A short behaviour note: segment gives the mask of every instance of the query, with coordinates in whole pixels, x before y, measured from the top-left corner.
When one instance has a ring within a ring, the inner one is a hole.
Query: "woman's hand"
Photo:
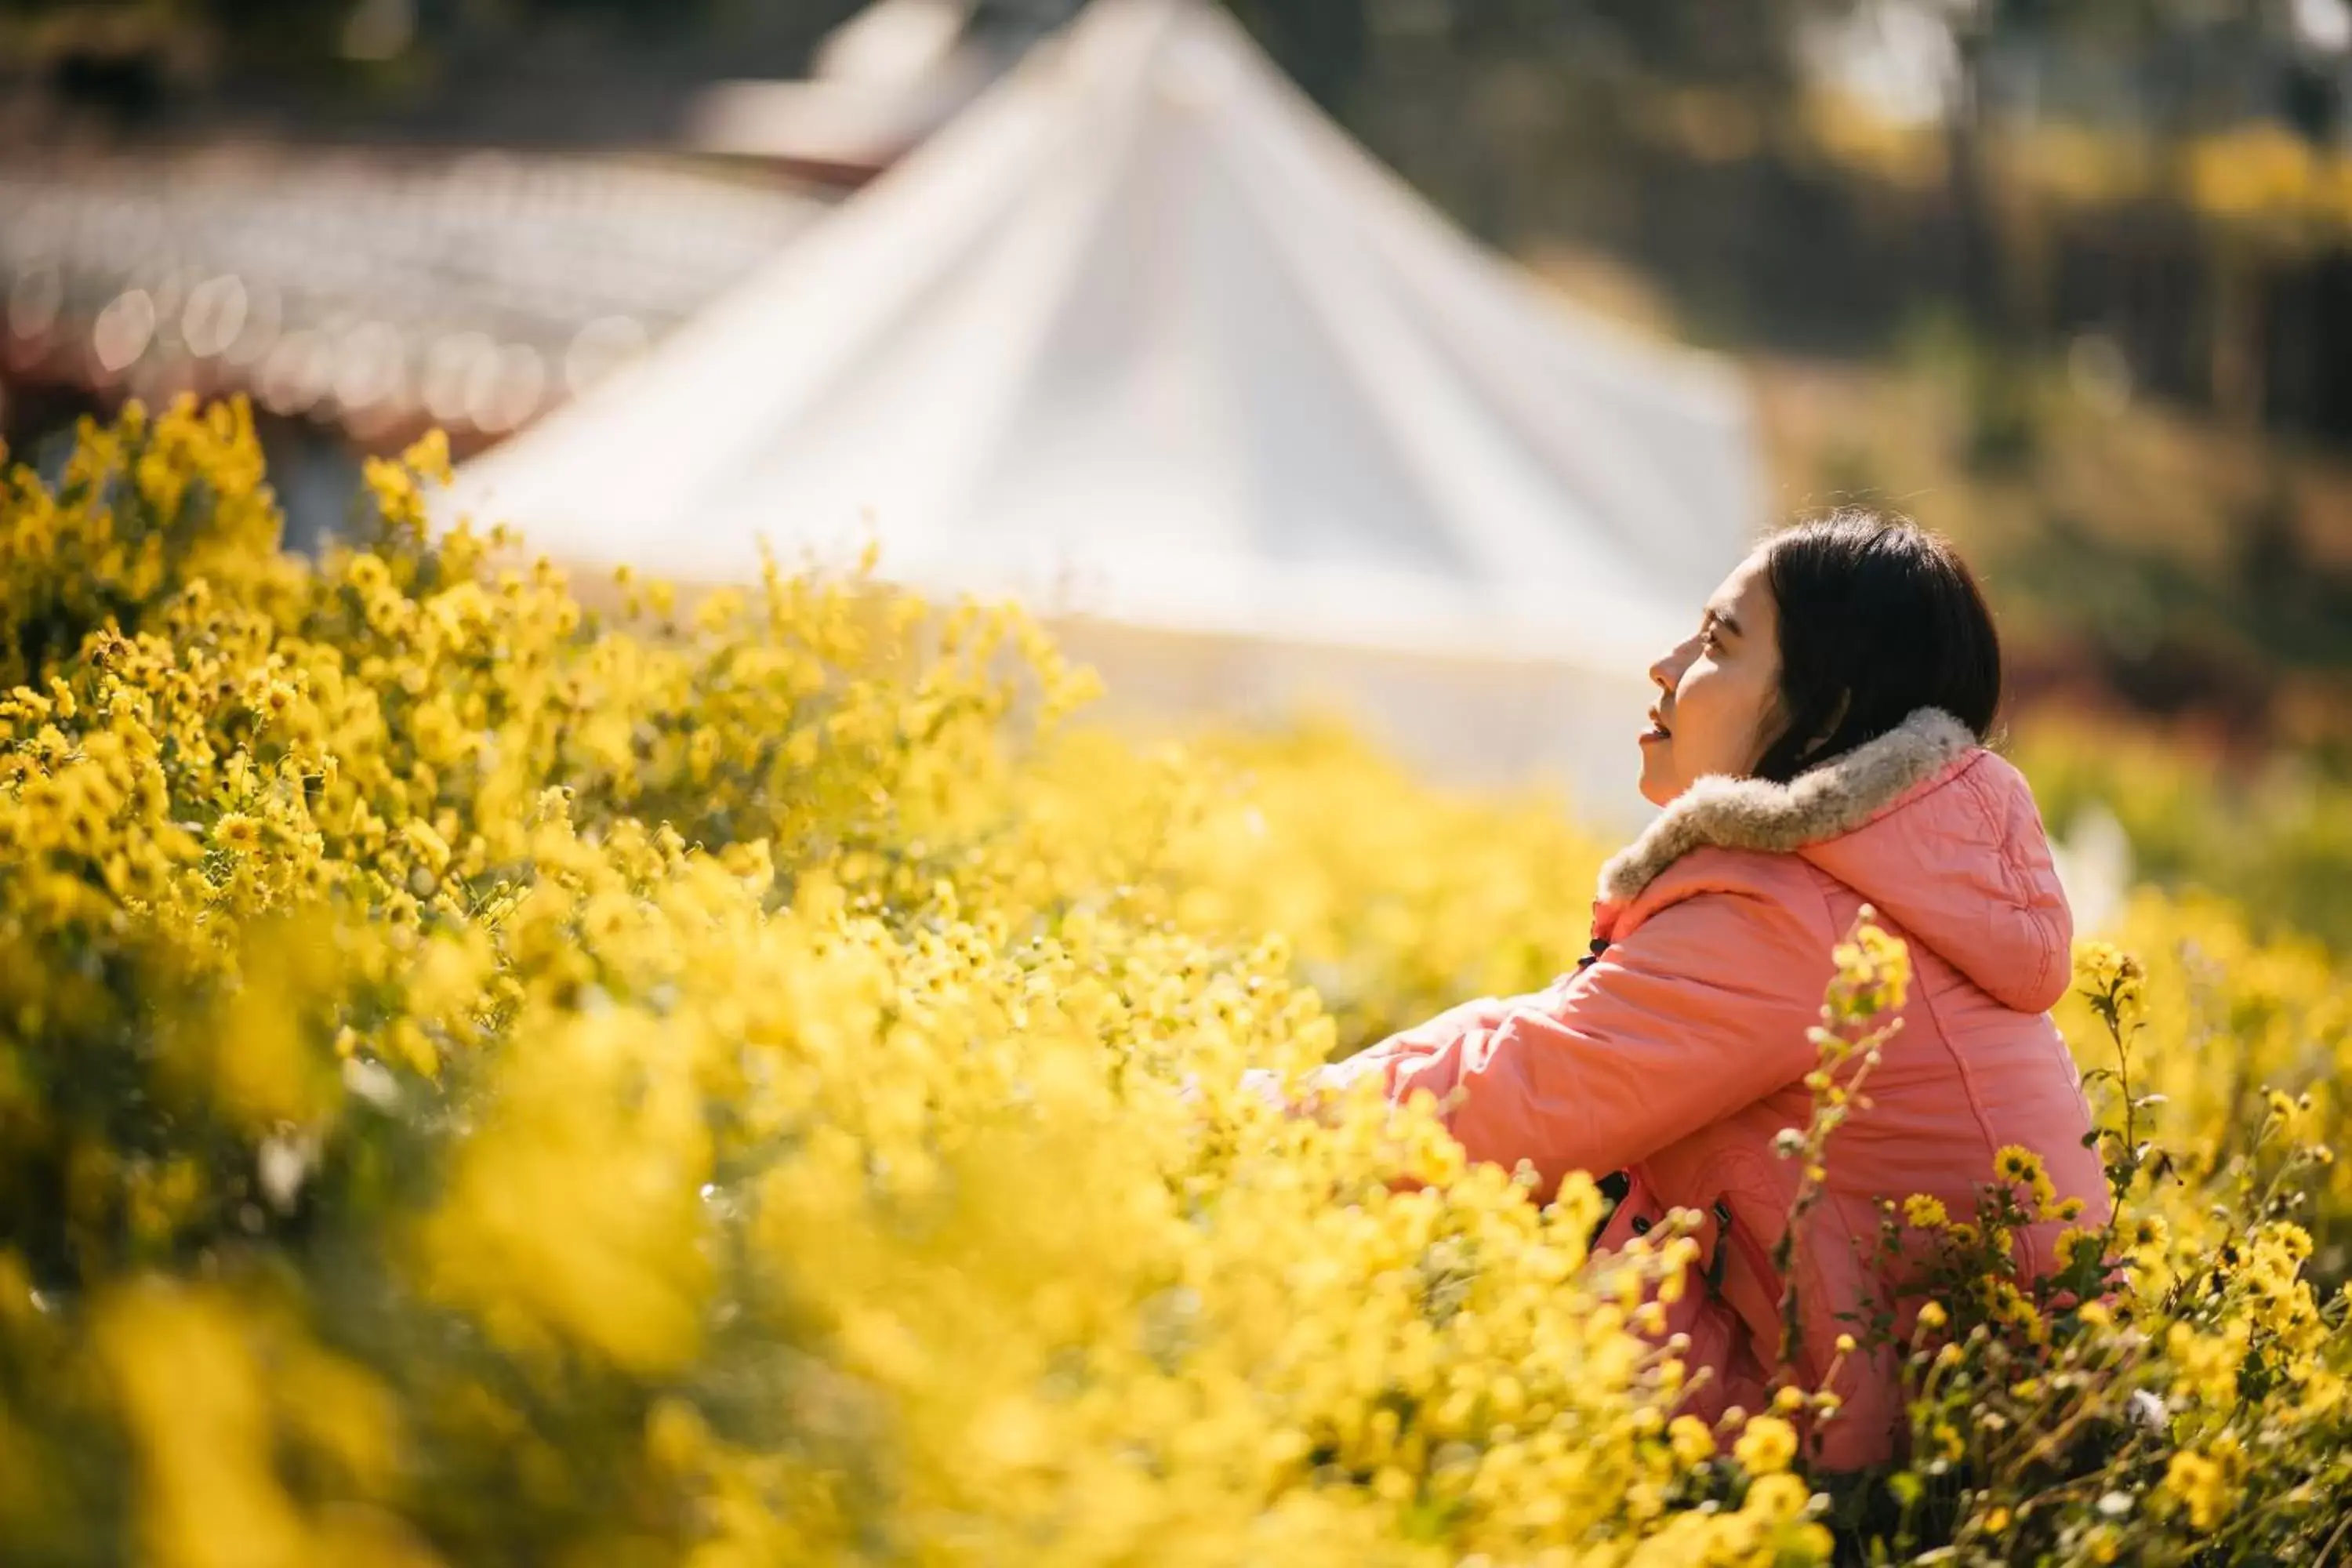
[[[1238,1086],[1244,1090],[1255,1093],[1269,1107],[1291,1114],[1296,1114],[1299,1108],[1284,1091],[1281,1076],[1271,1068],[1249,1068],[1242,1074]]]
[[[1285,1090],[1283,1076],[1273,1068],[1246,1068],[1236,1081],[1237,1089],[1255,1096],[1271,1109],[1291,1116],[1312,1113],[1321,1106],[1330,1087],[1322,1077],[1329,1068],[1318,1068],[1302,1081],[1301,1092],[1296,1099]],[[1206,1094],[1197,1074],[1189,1071],[1181,1076],[1178,1089],[1178,1101],[1197,1110],[1205,1105]]]
[[[1275,1069],[1260,1068],[1245,1069],[1236,1081],[1236,1090],[1255,1096],[1266,1106],[1289,1117],[1322,1116],[1355,1080],[1378,1065],[1360,1057],[1318,1067],[1300,1078],[1296,1094],[1286,1090],[1284,1076]],[[1179,1102],[1198,1112],[1205,1107],[1207,1096],[1196,1072],[1183,1073],[1176,1089]]]
[[[1255,1095],[1269,1107],[1288,1113],[1298,1109],[1283,1090],[1281,1074],[1267,1068],[1250,1068],[1244,1071],[1237,1082],[1240,1089]],[[1178,1087],[1178,1102],[1198,1110],[1205,1103],[1206,1095],[1198,1075],[1188,1071],[1182,1075]]]

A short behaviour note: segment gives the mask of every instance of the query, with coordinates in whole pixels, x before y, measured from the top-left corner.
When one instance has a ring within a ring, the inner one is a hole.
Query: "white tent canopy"
[[[1046,612],[1257,648],[1377,654],[1390,689],[1398,658],[1538,667],[1604,679],[1619,781],[1643,665],[1693,622],[1700,599],[1745,547],[1759,499],[1745,398],[1725,370],[1585,320],[1455,232],[1313,110],[1223,12],[1197,0],[1099,0],[921,148],[637,364],[461,472],[457,505],[520,526],[537,548],[576,564],[635,563],[690,581],[749,577],[763,537],[783,555],[879,538],[885,574],[935,590],[1020,594]],[[1499,716],[1523,731],[1566,716],[1550,700]],[[1559,753],[1521,735],[1505,749],[1528,761]]]

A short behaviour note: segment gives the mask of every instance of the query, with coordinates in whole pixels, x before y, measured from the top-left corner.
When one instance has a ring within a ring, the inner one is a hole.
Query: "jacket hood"
[[[1604,903],[1629,903],[1677,860],[1702,846],[1799,855],[1844,884],[2001,1004],[2022,1012],[2043,1012],[2063,995],[2071,973],[2072,919],[2031,789],[2013,765],[1978,746],[1972,732],[1948,713],[1933,708],[1916,710],[1901,726],[1786,784],[1715,776],[1697,781],[1603,868],[1599,892]]]

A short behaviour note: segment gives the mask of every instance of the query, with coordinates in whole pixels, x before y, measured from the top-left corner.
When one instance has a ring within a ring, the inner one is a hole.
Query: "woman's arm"
[[[1392,1103],[1426,1089],[1441,1101],[1441,1119],[1472,1159],[1510,1166],[1530,1160],[1547,1194],[1570,1169],[1601,1173],[1630,1164],[1801,1078],[1818,1060],[1809,1034],[1832,965],[1825,923],[1807,921],[1778,899],[1737,891],[1708,891],[1662,909],[1565,984],[1509,1005],[1472,1004],[1412,1031],[1412,1046],[1387,1052],[1380,1063]]]

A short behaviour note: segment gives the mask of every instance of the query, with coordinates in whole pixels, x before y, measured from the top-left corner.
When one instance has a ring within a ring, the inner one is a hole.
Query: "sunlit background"
[[[2352,15],[2343,0],[2050,5],[1883,0],[1235,0],[1236,30],[1202,5],[1063,0],[352,0],[98,5],[12,2],[0,10],[0,407],[14,454],[54,464],[78,416],[184,389],[252,396],[297,542],[332,532],[351,509],[360,457],[447,428],[480,504],[570,562],[740,575],[755,541],[835,551],[869,533],[905,576],[1043,600],[1130,695],[1246,710],[1330,687],[1417,692],[1383,721],[1402,744],[1441,763],[1566,767],[1591,795],[1622,790],[1622,761],[1584,767],[1632,698],[1527,683],[1532,664],[1634,676],[1653,629],[1770,521],[1848,500],[1895,506],[1958,536],[1992,584],[2012,647],[2021,731],[2050,710],[2158,729],[2227,763],[2252,822],[2307,815],[2352,746],[2352,162],[2346,154]]]

